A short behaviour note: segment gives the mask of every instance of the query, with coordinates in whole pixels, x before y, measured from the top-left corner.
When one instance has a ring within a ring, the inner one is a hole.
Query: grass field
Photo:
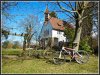
[[[91,73],[98,73],[98,57],[96,56],[92,56],[91,54],[89,61],[85,64],[79,64],[75,62],[67,62],[64,64],[60,65],[56,65],[51,62],[50,62],[45,59],[41,59],[33,58],[29,60],[25,60],[21,61],[23,60],[18,60],[6,59],[2,58],[2,73],[8,73],[6,74],[11,73],[24,73],[22,74],[27,73],[42,73],[40,74],[45,73],[50,73],[48,74],[59,73],[57,74],[62,73],[62,74],[67,73],[83,73],[81,74],[86,73],[86,74]]]
[[[22,51],[22,49],[3,49],[2,51],[2,55],[20,55]]]

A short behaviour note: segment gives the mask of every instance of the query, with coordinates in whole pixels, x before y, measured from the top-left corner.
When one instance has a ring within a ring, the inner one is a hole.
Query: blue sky
[[[21,28],[21,24],[20,26],[21,21],[25,18],[30,14],[35,16],[38,17],[38,22],[39,22],[35,29],[38,30],[38,34],[40,32],[43,25],[44,19],[44,12],[46,8],[47,3],[48,4],[48,8],[50,12],[56,10],[54,11],[59,10],[61,9],[55,4],[55,2],[50,3],[48,2],[42,2],[36,1],[38,2],[18,2],[17,6],[12,7],[6,12],[9,12],[12,16],[12,21],[6,20],[6,24],[5,25],[10,28],[15,28],[13,30],[9,30],[13,33],[16,33],[14,32],[18,33],[22,33],[23,31]],[[14,41],[18,41],[22,42],[23,41],[23,37],[12,36],[10,35],[8,39],[9,40]],[[67,16],[64,14],[60,12],[57,12],[58,19],[59,18],[63,20],[67,20]],[[68,9],[70,8],[66,7],[63,5],[63,6]]]

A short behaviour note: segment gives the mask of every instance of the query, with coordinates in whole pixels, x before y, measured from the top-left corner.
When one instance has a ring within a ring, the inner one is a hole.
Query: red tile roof
[[[53,28],[59,30],[64,30],[65,29],[64,25],[65,26],[69,28],[75,28],[73,26],[65,21],[63,21],[59,19],[52,17],[51,16],[50,20],[49,20]]]

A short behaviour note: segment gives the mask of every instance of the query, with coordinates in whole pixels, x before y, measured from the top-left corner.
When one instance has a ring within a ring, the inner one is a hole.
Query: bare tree
[[[31,40],[33,36],[36,32],[34,29],[35,25],[37,24],[37,20],[35,16],[31,15],[28,15],[28,17],[24,19],[21,23],[22,26],[21,27],[23,28],[23,32],[27,34],[27,35],[24,39],[25,44],[27,41],[27,46],[29,49],[31,41]],[[26,41],[26,42],[25,43],[25,41]]]
[[[93,7],[95,5],[90,5],[91,2],[87,1],[82,1],[80,2],[76,1],[78,2],[74,2],[74,7],[71,2],[67,3],[66,2],[62,2],[63,3],[67,6],[70,7],[71,10],[64,8],[60,3],[60,2],[57,2],[57,4],[60,8],[61,9],[65,12],[67,12],[73,16],[71,16],[75,21],[75,26],[76,26],[75,30],[75,34],[73,42],[74,45],[76,43],[78,45],[73,48],[76,50],[78,50],[79,46],[80,39],[82,30],[84,26],[82,24],[84,19],[85,19],[91,15],[93,15],[99,13],[97,12],[93,13],[91,14],[91,13],[87,15],[84,15],[85,11],[86,10]]]
[[[15,6],[17,6],[18,3],[16,2],[8,2],[2,1],[2,5],[1,8],[3,17],[4,16],[8,19],[10,19],[11,14],[8,12],[8,10]]]
[[[1,16],[2,22],[1,20],[2,24],[2,33],[3,31],[2,35],[4,35],[7,39],[7,35],[5,35],[5,33],[10,31],[12,28],[7,27],[5,23],[6,23],[6,20],[8,20],[12,21],[12,19],[13,21],[12,16],[8,11],[15,6],[17,6],[18,3],[16,2],[12,2],[2,1],[1,4],[1,8],[2,18]]]

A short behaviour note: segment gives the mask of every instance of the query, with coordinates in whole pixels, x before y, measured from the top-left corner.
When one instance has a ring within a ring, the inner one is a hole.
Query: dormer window
[[[59,26],[63,26],[61,25],[57,23],[58,25]]]

